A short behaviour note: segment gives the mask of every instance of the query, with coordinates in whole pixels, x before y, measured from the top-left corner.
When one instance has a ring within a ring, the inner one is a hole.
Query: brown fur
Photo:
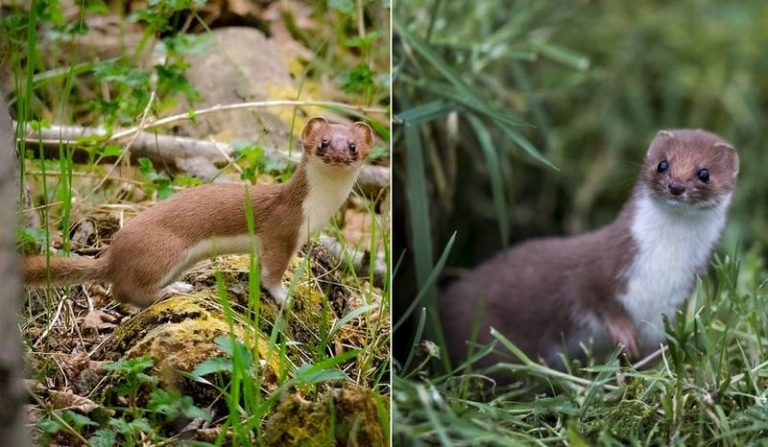
[[[732,147],[718,136],[699,130],[661,131],[651,144],[634,193],[614,223],[591,233],[565,238],[551,238],[526,241],[499,254],[448,286],[440,299],[440,313],[450,357],[456,364],[466,359],[475,309],[483,309],[478,328],[477,344],[486,345],[493,340],[488,328],[494,327],[530,357],[543,360],[553,366],[562,366],[557,354],[563,351],[563,344],[573,340],[576,334],[586,329],[585,318],[593,314],[604,326],[610,340],[595,340],[594,350],[599,354],[606,354],[620,342],[630,355],[638,355],[635,323],[617,297],[626,292],[628,273],[638,249],[631,233],[631,226],[635,207],[633,203],[641,192],[640,184],[648,186],[653,194],[672,198],[668,188],[672,182],[682,183],[686,192],[678,199],[691,206],[707,206],[723,194],[732,191],[738,171],[738,157]],[[477,364],[482,368],[503,361],[514,361],[511,355],[491,354]],[[696,173],[706,167],[711,173],[710,181],[705,183],[697,179]],[[657,165],[666,158],[671,166],[666,173],[657,173]]]
[[[702,130],[680,129],[669,131],[661,131],[650,145],[641,174],[641,180],[650,187],[653,193],[660,196],[668,196],[670,185],[677,184],[685,189],[684,197],[685,201],[699,205],[713,202],[724,192],[733,190],[739,170],[739,158],[734,148],[719,136]],[[710,182],[701,182],[696,175],[701,168],[707,168],[711,174]],[[662,174],[657,171],[658,164],[663,160],[667,160],[669,164],[668,170]]]
[[[113,296],[120,301],[144,307],[157,300],[165,277],[173,278],[200,259],[187,259],[190,249],[202,241],[213,239],[248,235],[246,199],[250,197],[253,213],[254,231],[260,242],[259,259],[263,270],[268,273],[262,278],[265,285],[279,285],[283,274],[296,250],[304,217],[302,205],[308,194],[307,165],[311,158],[316,157],[322,139],[329,140],[328,148],[323,151],[328,164],[357,166],[367,157],[372,141],[372,131],[365,123],[357,123],[350,126],[331,124],[321,118],[312,118],[302,133],[303,159],[288,182],[272,186],[233,184],[208,184],[180,192],[146,210],[131,220],[117,233],[113,242],[100,259],[76,258],[50,258],[49,266],[43,256],[27,257],[24,263],[25,277],[27,284],[42,283],[49,278],[54,282],[76,282],[99,280],[113,282]],[[354,157],[345,154],[349,142],[355,142],[358,148]]]
[[[494,327],[535,360],[541,358],[551,364],[559,363],[551,346],[559,346],[568,335],[578,329],[578,322],[574,317],[592,309],[597,310],[598,317],[605,322],[614,318],[629,320],[623,307],[613,298],[624,291],[626,284],[616,280],[618,274],[630,266],[635,248],[629,230],[631,211],[628,206],[613,224],[595,232],[568,238],[549,238],[528,241],[501,253],[451,285],[440,298],[441,319],[446,327],[445,333],[452,360],[459,362],[465,357],[470,326],[475,307],[481,299],[485,307],[480,322],[477,343],[483,345],[493,341],[487,328]],[[498,356],[488,356],[477,366],[489,366],[505,359]]]
[[[73,258],[51,257],[47,259],[45,256],[32,256],[24,258],[23,262],[24,280],[26,284],[45,284],[49,279],[53,282],[64,282],[75,283],[105,278],[107,265],[103,258],[98,259],[88,258]]]

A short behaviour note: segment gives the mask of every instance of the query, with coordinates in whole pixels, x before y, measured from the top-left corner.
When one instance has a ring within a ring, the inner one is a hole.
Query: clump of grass
[[[399,369],[394,384],[395,442],[401,445],[418,445],[425,442],[447,445],[508,445],[518,443],[530,445],[748,445],[761,442],[768,431],[768,355],[768,283],[765,264],[757,250],[715,258],[711,272],[701,277],[686,309],[679,312],[672,324],[667,324],[667,349],[662,352],[653,366],[642,368],[620,363],[617,352],[604,364],[589,358],[584,364],[573,362],[565,372],[557,371],[526,358],[501,334],[495,333],[496,342],[487,348],[516,353],[520,359],[518,364],[501,364],[492,368],[496,374],[508,373],[519,379],[512,386],[494,388],[486,370],[472,368],[472,358],[449,373],[433,373],[425,369]],[[479,348],[478,357],[489,351]]]

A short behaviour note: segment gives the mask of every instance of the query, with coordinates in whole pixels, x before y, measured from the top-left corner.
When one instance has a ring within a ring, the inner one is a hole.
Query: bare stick
[[[386,114],[387,110],[383,108],[374,108],[358,106],[352,106],[342,103],[330,101],[311,101],[289,100],[278,100],[274,101],[259,101],[229,104],[221,104],[198,110],[188,113],[174,115],[145,123],[142,129],[149,129],[170,124],[181,121],[187,121],[194,117],[223,111],[245,109],[262,108],[280,106],[320,106],[331,107],[361,112],[369,113]],[[141,131],[140,127],[135,127],[113,134],[108,141],[116,141]]]
[[[219,170],[230,163],[234,153],[234,148],[227,144],[170,135],[158,135],[147,132],[135,133],[130,153],[135,158],[145,157],[151,159],[154,165],[168,170],[185,172],[210,181],[219,175]],[[84,147],[88,144],[77,141],[80,137],[91,136],[100,136],[107,137],[107,130],[100,128],[90,128],[75,126],[53,125],[35,132],[29,125],[24,137],[28,145],[40,144],[49,149],[44,156],[52,158],[58,157],[58,148],[60,144],[72,147]],[[359,185],[367,192],[389,187],[390,175],[388,167],[367,165],[363,167],[358,180]],[[291,157],[280,151],[272,149],[265,149],[268,156],[283,160],[290,164],[295,164],[302,158],[299,152],[294,151]],[[81,159],[88,154],[84,151],[79,158]]]

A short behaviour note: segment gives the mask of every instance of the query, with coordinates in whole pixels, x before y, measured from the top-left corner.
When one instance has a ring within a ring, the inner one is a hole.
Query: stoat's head
[[[302,143],[305,157],[312,161],[317,161],[330,166],[347,167],[360,167],[369,155],[373,140],[373,133],[371,128],[367,123],[357,122],[350,125],[332,124],[320,117],[314,117],[308,121],[302,132]]]
[[[659,132],[650,145],[644,164],[641,178],[652,196],[672,206],[689,208],[704,209],[715,207],[728,198],[733,190],[739,170],[739,160],[737,152],[730,144],[715,134],[701,130],[681,129],[679,130],[663,130]]]

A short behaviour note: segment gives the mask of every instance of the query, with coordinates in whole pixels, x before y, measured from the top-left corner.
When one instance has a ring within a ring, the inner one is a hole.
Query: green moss
[[[298,393],[288,395],[281,402],[267,423],[264,439],[268,446],[320,446],[339,445],[377,447],[387,445],[376,408],[374,393],[370,390],[353,386],[349,386],[327,392],[314,401],[307,400]]]
[[[319,330],[321,313],[325,311],[324,305],[325,295],[306,270],[293,290],[292,304],[290,310],[285,316],[284,330],[289,339],[303,343],[315,343]],[[248,293],[249,257],[245,255],[218,257],[208,269],[213,269],[220,272],[231,300],[246,307]],[[259,324],[259,328],[266,333],[270,332],[280,310],[279,306],[270,298],[265,296],[261,299],[260,308],[261,318]],[[293,258],[283,277],[284,284],[290,284],[297,269],[306,262],[306,258],[298,256]],[[335,315],[329,315],[327,320],[331,321]],[[334,277],[329,280],[335,282]]]
[[[198,339],[211,335],[215,336],[223,334],[222,329],[226,332],[226,328],[221,328],[220,319],[213,317],[212,311],[216,308],[211,301],[211,296],[205,293],[196,293],[191,295],[179,296],[172,296],[151,306],[117,327],[114,333],[96,354],[97,358],[113,360],[123,357],[125,353],[133,349],[137,344],[145,343],[156,336],[159,328],[173,327],[184,321],[196,321],[198,326]]]
[[[172,296],[151,306],[117,328],[111,339],[113,343],[105,343],[99,352],[100,357],[104,359],[132,358],[147,355],[153,359],[154,363],[153,373],[160,379],[160,385],[167,389],[178,389],[185,394],[195,395],[197,403],[207,403],[215,399],[218,393],[211,387],[203,386],[184,377],[179,372],[190,372],[199,364],[207,359],[224,356],[224,352],[215,343],[216,337],[230,335],[230,327],[213,301],[216,297],[204,292],[187,295]],[[268,375],[275,378],[280,369],[277,356],[273,355],[268,363]],[[266,357],[268,347],[265,336],[260,336],[258,350],[262,358]],[[231,329],[238,338],[243,339],[244,328],[236,322]],[[112,380],[120,380],[116,376]]]
[[[641,433],[647,433],[657,422],[655,408],[644,401],[626,396],[618,401],[608,401],[592,404],[590,415],[581,421],[581,432],[593,436],[597,434],[606,432],[615,438],[625,440],[634,439]]]
[[[264,439],[268,446],[305,446],[310,447],[334,445],[333,437],[330,432],[331,420],[329,409],[326,402],[315,402],[307,401],[297,393],[289,395],[283,399],[269,419]]]
[[[336,436],[340,445],[385,446],[386,442],[377,410],[373,390],[357,387],[346,387],[335,391],[336,417]]]

